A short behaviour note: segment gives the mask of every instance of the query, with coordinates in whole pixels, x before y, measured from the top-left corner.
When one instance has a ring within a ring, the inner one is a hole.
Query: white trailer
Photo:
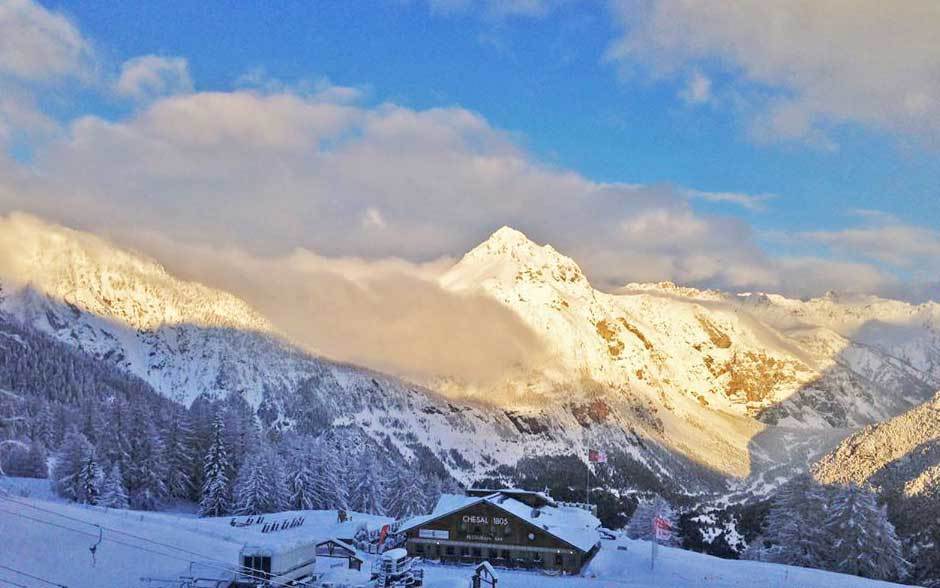
[[[271,582],[278,586],[294,583],[300,587],[304,584],[299,582],[313,575],[316,563],[316,542],[312,540],[308,543],[288,545],[281,547],[273,545],[262,546],[258,545],[247,545],[240,551],[239,558],[241,568],[240,572],[241,580],[250,582],[254,581]]]

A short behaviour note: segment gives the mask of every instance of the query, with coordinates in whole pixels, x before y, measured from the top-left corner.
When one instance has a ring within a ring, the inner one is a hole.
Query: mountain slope
[[[379,442],[389,441],[407,456],[432,454],[460,480],[501,474],[500,467],[559,454],[585,455],[587,447],[607,447],[625,484],[687,491],[722,488],[724,476],[776,478],[775,468],[804,465],[850,432],[846,428],[883,420],[923,401],[938,384],[940,343],[934,306],[915,307],[888,301],[849,304],[835,299],[803,302],[762,295],[734,295],[661,285],[632,285],[616,295],[595,290],[574,261],[508,227],[498,231],[439,278],[444,287],[454,291],[482,291],[514,311],[543,341],[549,352],[485,387],[449,379],[425,388],[365,369],[322,360],[290,344],[259,314],[234,295],[176,279],[154,261],[123,251],[96,237],[31,220],[19,224],[18,251],[0,253],[0,311],[20,324],[43,332],[95,358],[140,377],[165,396],[187,404],[200,394],[244,396],[269,426],[316,430],[323,427],[352,427]],[[889,318],[891,334],[870,326],[883,315]],[[892,336],[899,328],[915,337]]]
[[[543,335],[553,353],[548,366],[538,369],[539,383],[528,381],[524,387],[550,395],[551,384],[584,372],[605,385],[647,391],[667,405],[680,403],[679,397],[694,399],[700,405],[734,414],[756,416],[769,423],[802,426],[852,427],[882,420],[924,401],[940,383],[940,333],[937,307],[916,307],[890,301],[851,306],[823,300],[804,303],[775,296],[738,296],[666,285],[629,285],[619,296],[593,290],[576,263],[548,246],[540,247],[518,232],[505,227],[468,254],[441,279],[443,286],[458,290],[481,289],[514,310],[534,331]],[[881,336],[872,322],[884,317],[920,337],[916,346],[896,337]]]
[[[940,552],[937,548],[940,543],[940,392],[932,400],[888,421],[867,427],[844,441],[813,466],[813,473],[818,481],[825,484],[845,484],[850,483],[870,485],[879,493],[883,502],[887,504],[891,519],[906,542],[912,561],[916,561],[914,580],[925,585],[940,586]]]

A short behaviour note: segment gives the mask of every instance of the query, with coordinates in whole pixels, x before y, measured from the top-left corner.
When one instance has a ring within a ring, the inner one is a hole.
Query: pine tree
[[[828,498],[826,491],[808,475],[799,475],[781,487],[768,514],[766,539],[772,546],[766,552],[767,559],[777,563],[805,567],[821,568],[826,566],[827,554],[828,549],[823,536],[821,522],[825,520]]]
[[[119,464],[115,462],[111,467],[104,481],[98,503],[101,506],[119,509],[125,509],[129,507],[129,500],[124,486],[123,477]]]
[[[903,559],[901,544],[892,525],[888,520],[885,508],[878,506],[874,493],[857,485],[850,485],[838,491],[833,501],[831,511],[825,521],[824,529],[826,540],[832,544],[831,569],[843,573],[881,580],[903,580],[909,574],[909,564]]]
[[[678,534],[676,533],[678,517],[668,501],[659,496],[655,496],[652,500],[640,502],[629,521],[626,531],[629,537],[633,539],[652,540],[654,536],[653,524],[656,517],[663,518],[669,522],[673,530],[671,537],[668,541],[660,541],[661,544],[672,545],[678,545]]]
[[[463,494],[463,490],[451,482],[443,481],[435,475],[429,475],[425,481],[423,487],[423,493],[425,500],[422,513],[431,513],[436,507],[442,493],[453,494]]]
[[[353,510],[360,512],[379,515],[385,515],[386,485],[386,480],[379,463],[375,458],[372,452],[366,451],[363,455],[357,474],[353,495]]]
[[[200,503],[200,516],[220,516],[228,513],[230,509],[230,493],[228,473],[230,467],[224,442],[225,426],[220,414],[215,420],[212,429],[212,441],[204,460],[202,493]]]
[[[32,425],[31,436],[34,442],[38,441],[46,448],[53,448],[57,441],[56,434],[55,419],[50,406],[47,402],[43,402],[42,407],[34,418]]]
[[[76,502],[95,505],[98,501],[102,480],[102,472],[92,451],[83,462],[78,474],[77,483],[77,491]]]
[[[74,501],[82,501],[86,491],[85,485],[90,481],[87,477],[92,471],[82,471],[89,463],[95,461],[95,449],[84,435],[73,427],[65,436],[52,473],[55,490],[59,495]]]
[[[401,467],[393,471],[388,481],[388,489],[386,505],[387,514],[397,519],[405,519],[429,512],[426,508],[428,501],[424,491],[424,479],[410,468]]]
[[[340,510],[350,508],[347,481],[347,469],[344,463],[340,458],[339,452],[327,444],[319,443],[316,447],[316,456],[314,464],[317,468],[317,474],[315,484],[315,493],[317,500],[318,508],[327,510],[334,509]]]
[[[277,454],[268,449],[264,449],[249,456],[242,468],[236,481],[234,493],[235,497],[236,513],[245,515],[260,514],[278,511],[284,509],[285,495],[283,473]]]
[[[189,427],[189,420],[184,410],[175,410],[171,413],[165,436],[164,452],[167,469],[167,476],[165,482],[168,495],[177,498],[186,498],[192,495],[192,454],[190,449],[192,432]]]
[[[250,405],[241,395],[231,394],[224,400],[222,413],[226,421],[225,441],[232,470],[231,475],[239,470],[246,459],[261,443],[261,438],[254,412]]]
[[[287,469],[286,482],[289,508],[297,510],[311,510],[317,508],[318,501],[315,468],[313,461],[310,455],[298,448],[294,448]]]
[[[156,509],[169,494],[165,482],[168,470],[162,441],[151,417],[141,408],[135,411],[131,426],[128,450],[128,460],[124,467],[125,475],[124,479],[131,505],[136,509],[149,510]]]

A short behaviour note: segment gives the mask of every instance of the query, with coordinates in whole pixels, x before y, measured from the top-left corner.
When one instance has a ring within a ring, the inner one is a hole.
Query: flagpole
[[[655,561],[658,541],[657,532],[656,520],[656,516],[654,516],[652,521],[651,554],[651,571],[653,571],[655,567]]]
[[[591,470],[590,469],[591,458],[589,452],[588,461],[586,467],[587,471],[586,480],[585,501],[587,505],[590,505],[589,491]]]

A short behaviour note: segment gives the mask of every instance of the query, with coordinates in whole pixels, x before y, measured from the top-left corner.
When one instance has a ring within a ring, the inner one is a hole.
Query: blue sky
[[[934,267],[923,264],[940,246],[940,164],[934,108],[940,82],[916,75],[940,64],[940,54],[916,55],[885,31],[882,36],[825,15],[803,14],[797,29],[814,31],[788,45],[749,34],[776,18],[785,27],[791,16],[783,3],[764,10],[748,1],[729,14],[703,15],[669,0],[640,3],[520,0],[501,3],[465,0],[284,3],[269,3],[175,2],[145,3],[41,2],[44,11],[65,18],[87,43],[93,81],[58,80],[41,86],[13,79],[24,93],[33,92],[39,109],[67,130],[81,115],[128,125],[172,92],[130,100],[107,89],[128,61],[140,56],[184,60],[187,80],[182,93],[258,91],[305,94],[323,87],[357,88],[356,109],[372,113],[388,102],[420,114],[436,108],[473,112],[536,165],[600,184],[666,186],[669,211],[677,211],[676,192],[691,190],[755,197],[753,207],[719,198],[689,198],[689,219],[728,219],[748,235],[741,248],[756,251],[743,265],[779,258],[800,258],[864,265],[889,279],[929,281]],[[8,147],[24,165],[63,137],[22,135]],[[663,269],[663,277],[733,287],[746,287],[747,280]],[[425,257],[459,254],[468,238],[429,246]],[[895,15],[915,42],[919,30],[900,21],[924,22],[924,13]],[[867,45],[885,56],[867,71],[860,67]],[[377,256],[379,252],[352,245],[325,253]],[[884,242],[899,239],[906,243],[890,256],[879,253]],[[538,238],[556,241],[546,223],[533,222]],[[391,256],[418,257],[423,244],[390,252]],[[625,246],[619,242],[583,247],[585,254]],[[470,234],[475,237],[499,219],[496,213]],[[712,256],[720,264],[733,255],[722,249]],[[849,275],[858,267],[844,264],[838,271]],[[324,251],[322,244],[301,242],[302,246]],[[525,215],[517,209],[505,221],[510,222]],[[691,94],[694,79],[701,81],[698,94]]]

